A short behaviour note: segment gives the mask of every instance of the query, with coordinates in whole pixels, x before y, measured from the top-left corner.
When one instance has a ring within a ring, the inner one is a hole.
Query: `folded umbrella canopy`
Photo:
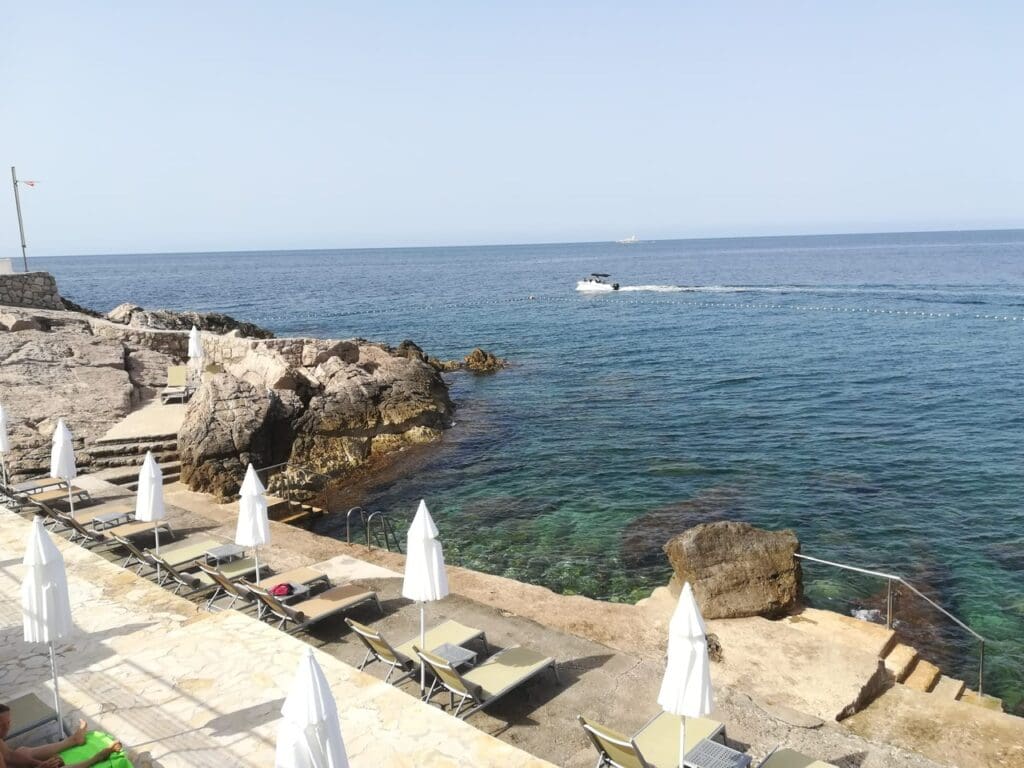
[[[336,703],[324,674],[314,657],[313,649],[307,646],[299,665],[295,679],[282,708],[282,720],[278,728],[274,768],[345,768],[349,766],[341,731]]]
[[[425,640],[425,602],[439,600],[447,596],[449,592],[442,547],[437,538],[439,532],[428,510],[424,500],[421,500],[416,514],[407,534],[407,556],[402,591],[402,597],[420,602],[420,649],[424,651],[434,650],[423,647]],[[421,695],[425,688],[425,668],[421,663]]]
[[[62,479],[68,484],[68,496],[71,514],[74,515],[74,505],[72,491],[72,482],[77,475],[72,437],[71,433],[66,426],[63,419],[59,419],[55,428],[52,440],[50,473],[51,477]]]
[[[32,643],[47,643],[49,648],[55,703],[59,726],[63,734],[63,724],[58,684],[58,674],[54,645],[55,641],[69,636],[72,630],[72,624],[65,566],[63,557],[45,530],[41,516],[35,516],[23,561],[25,572],[22,584],[21,603],[23,618],[24,641]]]
[[[239,509],[239,517],[236,529],[235,543],[241,546],[253,547],[255,551],[256,583],[260,582],[260,569],[258,555],[258,548],[269,543],[270,535],[268,513],[268,505],[265,495],[265,489],[260,481],[252,464],[250,462],[240,490]]]
[[[193,325],[189,334],[188,347],[187,351],[194,385],[198,386],[203,364],[204,352],[202,343],[201,334],[197,327]]]
[[[665,674],[657,701],[664,711],[681,717],[680,746],[680,768],[684,766],[685,746],[685,717],[702,717],[710,713],[713,705],[709,662],[705,626],[690,585],[687,581],[684,586],[669,626],[668,656]]]
[[[159,556],[159,522],[165,518],[162,472],[151,452],[148,451],[139,473],[135,516],[138,521],[154,522],[155,551]],[[160,577],[160,569],[158,564],[157,569],[158,582]]]
[[[2,404],[0,404],[0,482],[2,482],[3,488],[6,489],[8,485],[8,478],[4,455],[10,451],[10,446],[7,428],[7,414],[6,410]]]

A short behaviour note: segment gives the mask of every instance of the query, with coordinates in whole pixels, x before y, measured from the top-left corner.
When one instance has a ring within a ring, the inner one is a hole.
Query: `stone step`
[[[938,667],[924,659],[919,658],[908,676],[902,683],[912,689],[922,692],[929,692],[934,688],[941,675],[941,671]]]
[[[137,473],[146,453],[129,455],[94,457],[90,466],[96,469],[127,468],[134,467]],[[154,453],[154,457],[161,466],[179,461],[177,451],[167,451],[169,452]]]
[[[177,438],[169,440],[151,441],[150,440],[112,445],[106,445],[95,443],[89,446],[88,451],[94,457],[108,457],[142,455],[149,451],[156,453],[163,453],[178,450]]]
[[[984,708],[992,711],[1003,712],[1003,703],[1001,699],[985,694],[980,695],[975,691],[970,689],[966,689],[961,696],[959,700],[963,703]]]
[[[167,433],[165,434],[159,434],[147,435],[143,437],[131,437],[110,439],[108,438],[98,438],[92,445],[112,448],[117,446],[121,446],[135,444],[141,442],[177,442],[178,437],[176,433]]]
[[[884,662],[886,668],[893,676],[897,682],[903,682],[907,678],[918,658],[918,653],[916,649],[902,643],[896,643],[885,657]]]
[[[945,698],[955,700],[959,699],[966,687],[965,683],[961,680],[957,680],[945,675],[941,675],[939,681],[930,692],[934,695]]]

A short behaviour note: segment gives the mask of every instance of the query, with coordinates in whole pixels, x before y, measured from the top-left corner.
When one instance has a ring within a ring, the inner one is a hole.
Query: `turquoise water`
[[[1016,706],[1024,699],[1024,375],[1024,231],[794,238],[383,250],[58,258],[36,262],[55,272],[65,296],[103,311],[128,298],[142,305],[224,311],[286,334],[361,336],[395,343],[409,337],[438,357],[460,357],[477,344],[514,361],[513,368],[491,377],[452,376],[457,422],[423,470],[374,493],[368,505],[412,516],[417,498],[426,497],[442,531],[449,561],[574,593],[615,600],[636,600],[667,580],[669,570],[659,548],[675,531],[703,520],[732,519],[796,530],[806,554],[901,574],[988,638],[986,688]],[[902,631],[973,686],[977,675],[976,649],[969,636],[907,594],[899,596],[897,609]],[[810,564],[804,570],[812,602],[844,611],[884,607],[884,583]],[[576,279],[593,270],[611,272],[624,290],[586,297],[573,291]]]

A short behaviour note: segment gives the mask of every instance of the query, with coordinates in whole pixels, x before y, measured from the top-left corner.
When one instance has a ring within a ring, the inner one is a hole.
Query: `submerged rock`
[[[699,525],[672,538],[664,547],[679,583],[690,582],[704,617],[709,619],[783,615],[797,604],[802,595],[802,575],[799,561],[792,556],[799,551],[799,543],[793,531],[766,531],[741,522],[718,522]]]
[[[194,326],[203,331],[208,331],[220,334],[237,331],[244,337],[262,339],[273,338],[273,333],[254,324],[238,320],[228,315],[217,313],[203,313],[191,311],[178,312],[164,309],[148,310],[131,303],[123,303],[107,314],[105,318],[113,322],[140,328],[163,330],[189,330]]]
[[[423,358],[435,369],[442,372],[449,372],[461,370],[466,370],[480,374],[490,374],[509,366],[508,360],[498,357],[482,348],[476,347],[462,361],[454,360],[443,361],[435,358]],[[403,341],[403,345],[412,343]]]

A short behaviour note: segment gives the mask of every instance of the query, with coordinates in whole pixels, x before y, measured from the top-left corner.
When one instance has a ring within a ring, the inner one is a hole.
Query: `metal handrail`
[[[362,507],[357,506],[349,509],[346,515],[346,542],[351,544],[351,517],[353,513],[358,512],[365,528],[367,515],[365,511]]]
[[[983,694],[984,666],[986,639],[961,620],[919,590],[900,576],[844,564],[794,552],[794,557],[823,564],[842,569],[886,579],[887,583],[887,598],[886,629],[892,629],[893,617],[893,595],[892,586],[894,582],[899,583],[921,598],[960,627],[976,638],[979,642],[979,671],[978,692],[979,696]]]
[[[401,552],[399,540],[389,519],[384,511],[379,510],[370,514],[365,520],[367,548],[371,546],[370,539],[373,520],[379,517],[381,524],[381,531],[384,543],[386,548],[391,552],[391,542],[389,539],[389,534],[394,541],[396,551]]]

